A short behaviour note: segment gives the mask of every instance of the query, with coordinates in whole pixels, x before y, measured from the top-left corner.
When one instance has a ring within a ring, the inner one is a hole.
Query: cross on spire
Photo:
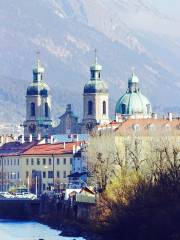
[[[98,57],[97,56],[97,49],[95,47],[95,64],[97,64]]]
[[[131,70],[133,75],[134,74],[135,74],[136,69],[135,66],[132,66]]]
[[[41,66],[40,65],[40,51],[37,51],[36,54],[37,63],[37,67]]]

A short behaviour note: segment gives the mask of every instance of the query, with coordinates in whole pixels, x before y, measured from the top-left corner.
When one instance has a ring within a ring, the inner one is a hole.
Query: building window
[[[57,158],[57,165],[60,165],[60,160],[61,159]]]
[[[9,166],[9,160],[8,158],[7,163]]]
[[[99,71],[98,76],[100,80],[101,77],[101,73]]]
[[[14,159],[14,165],[16,165],[16,159]]]
[[[45,103],[45,117],[49,117],[49,112],[48,107],[49,109],[48,104],[49,103]]]
[[[63,171],[63,178],[66,178],[66,171]]]
[[[19,166],[19,158],[17,161],[17,165]]]
[[[26,178],[30,177],[29,176],[29,172],[27,170],[26,172]]]
[[[29,159],[26,159],[26,165],[29,165]]]
[[[88,115],[92,115],[93,111],[93,102],[92,101],[88,101]]]
[[[40,159],[38,157],[37,161],[37,165],[40,165]]]
[[[34,165],[34,159],[31,159],[31,165]]]
[[[48,171],[48,178],[53,178],[53,171]]]
[[[11,166],[12,164],[12,158],[11,160]]]
[[[49,165],[53,164],[52,163],[51,159],[49,159]]]
[[[35,116],[35,103],[31,103],[31,115],[32,117]]]
[[[18,180],[20,176],[19,172],[18,171],[17,176]]]
[[[43,178],[46,178],[46,172],[43,172]]]
[[[122,114],[126,114],[126,105],[124,104],[122,104]]]
[[[106,112],[106,101],[103,101],[103,113],[105,116]]]
[[[71,159],[70,157],[70,163],[72,166],[73,161],[72,157]]]
[[[57,178],[60,178],[60,173],[61,172],[57,171]]]
[[[43,191],[47,190],[46,189],[46,184],[43,184]]]
[[[63,164],[66,165],[66,158],[63,159]]]
[[[43,159],[43,165],[46,165],[46,159]]]

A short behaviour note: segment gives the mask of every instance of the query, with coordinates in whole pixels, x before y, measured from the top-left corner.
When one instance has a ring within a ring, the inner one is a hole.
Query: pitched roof
[[[3,156],[15,156],[13,155],[17,156],[21,154],[28,149],[37,144],[37,141],[32,141],[34,142],[28,142],[21,144],[23,143],[17,142],[11,142],[7,143],[0,147],[0,155]]]
[[[125,121],[119,124],[118,128],[116,130],[117,132],[121,132],[129,130],[133,130],[134,125],[135,126],[139,126],[141,130],[147,130],[152,126],[156,128],[157,129],[162,129],[168,126],[172,129],[177,130],[179,129],[180,131],[180,120],[179,118],[173,119],[171,121],[167,119],[157,119],[150,118],[146,119],[128,119]]]
[[[55,155],[68,154],[72,154],[74,148],[79,146],[80,147],[82,142],[73,142],[69,143],[65,143],[47,144],[42,144],[36,145],[24,152],[23,155]]]

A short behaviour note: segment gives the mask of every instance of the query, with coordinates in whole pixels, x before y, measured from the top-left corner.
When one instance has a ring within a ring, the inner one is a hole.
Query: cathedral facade
[[[51,101],[50,90],[44,79],[44,68],[41,64],[39,58],[33,71],[33,82],[28,86],[26,96],[26,119],[23,125],[24,127],[24,135],[25,141],[36,140],[44,138],[49,139],[51,135],[66,134],[71,134],[90,133],[97,125],[105,125],[110,122],[109,115],[109,91],[106,83],[102,79],[102,66],[98,64],[97,57],[95,57],[95,61],[90,67],[90,79],[85,84],[83,92],[83,118],[81,122],[78,122],[78,118],[73,112],[70,104],[68,104],[65,113],[60,118],[60,122],[58,126],[52,128],[51,111]],[[140,91],[138,78],[134,72],[128,81],[128,90],[120,98],[117,103],[115,109],[116,121],[123,121],[129,118],[151,118],[152,112],[152,108],[149,101]]]

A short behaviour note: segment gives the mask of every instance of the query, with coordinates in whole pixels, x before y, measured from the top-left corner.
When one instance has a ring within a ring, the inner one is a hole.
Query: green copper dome
[[[142,117],[148,117],[150,116],[152,112],[152,108],[150,103],[148,99],[140,92],[139,87],[139,80],[137,76],[136,76],[134,72],[130,78],[129,77],[128,84],[128,89],[126,93],[119,99],[116,105],[115,112],[116,114],[129,115],[142,115]]]
[[[124,115],[132,115],[136,114],[149,115],[152,113],[151,105],[149,101],[144,95],[139,92],[127,92],[120,98],[116,105],[116,107],[115,112]]]
[[[39,95],[47,97],[49,93],[49,88],[47,84],[43,82],[33,82],[27,89],[27,95]]]

